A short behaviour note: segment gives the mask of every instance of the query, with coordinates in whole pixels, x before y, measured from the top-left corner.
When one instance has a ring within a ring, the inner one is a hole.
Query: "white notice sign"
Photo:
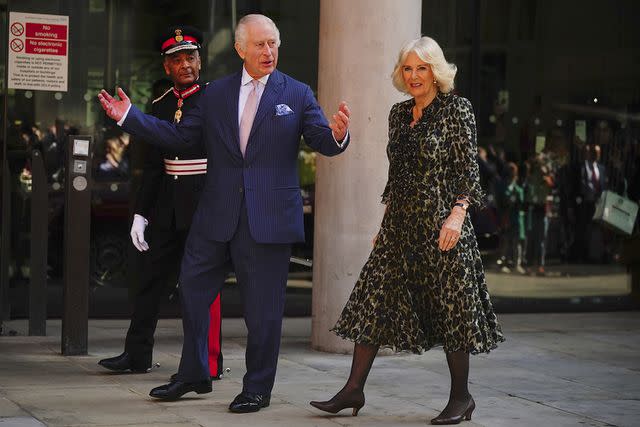
[[[69,20],[68,16],[42,14],[9,12],[9,36],[8,57],[9,61],[8,74],[8,89],[40,90],[67,92],[68,82],[68,50]]]

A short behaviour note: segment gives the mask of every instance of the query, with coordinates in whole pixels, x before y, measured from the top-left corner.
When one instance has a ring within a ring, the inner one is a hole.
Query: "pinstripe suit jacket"
[[[297,162],[301,135],[310,147],[324,155],[331,156],[341,153],[346,147],[339,148],[333,138],[327,122],[309,86],[275,70],[268,79],[253,124],[244,159],[239,148],[238,99],[241,82],[241,72],[211,82],[201,97],[197,106],[190,110],[177,125],[144,114],[132,106],[121,127],[128,132],[144,138],[152,144],[175,150],[177,145],[191,146],[203,141],[207,150],[208,166],[205,186],[193,220],[191,232],[216,241],[229,241],[236,229],[243,197],[245,198],[251,234],[258,243],[292,243],[304,240],[302,201],[299,185]]]

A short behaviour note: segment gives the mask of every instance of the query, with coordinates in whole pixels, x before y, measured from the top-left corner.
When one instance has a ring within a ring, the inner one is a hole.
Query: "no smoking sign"
[[[5,20],[8,36],[5,40],[8,60],[6,73],[8,89],[33,90],[64,92],[68,90],[69,20],[69,16],[63,15],[11,12]]]
[[[17,37],[21,36],[24,32],[24,25],[19,22],[15,22],[11,25],[10,30],[12,34],[12,35]]]
[[[22,40],[18,39],[13,39],[12,41],[11,39],[10,46],[11,50],[15,52],[21,52],[24,48],[24,44]]]

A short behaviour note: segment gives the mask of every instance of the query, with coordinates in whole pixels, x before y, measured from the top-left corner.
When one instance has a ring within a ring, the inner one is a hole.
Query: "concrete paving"
[[[159,402],[147,397],[151,388],[166,382],[178,364],[181,342],[181,324],[179,320],[160,320],[156,341],[155,361],[160,364],[149,374],[127,375],[108,373],[97,365],[98,359],[119,354],[128,322],[123,320],[91,320],[89,330],[89,355],[77,357],[60,356],[60,320],[49,320],[47,337],[26,337],[27,322],[23,320],[5,322],[6,331],[14,330],[17,335],[0,337],[0,427],[71,426],[157,426],[161,427],[196,426],[386,426],[424,426],[446,404],[449,382],[444,354],[438,349],[419,355],[386,355],[377,358],[365,391],[367,402],[356,418],[346,410],[334,417],[324,414],[307,405],[310,400],[328,398],[342,386],[348,374],[351,358],[347,355],[319,353],[310,349],[310,318],[287,318],[285,323],[278,375],[270,407],[255,414],[232,414],[227,411],[228,404],[240,390],[244,366],[245,329],[241,319],[224,319],[223,327],[225,365],[232,371],[214,386],[214,392],[206,395],[188,394],[178,402]],[[472,357],[470,388],[478,406],[471,422],[462,422],[464,426],[510,427],[515,426],[640,426],[640,312],[635,312],[574,314],[507,314],[500,316],[507,338],[500,348],[490,354]]]

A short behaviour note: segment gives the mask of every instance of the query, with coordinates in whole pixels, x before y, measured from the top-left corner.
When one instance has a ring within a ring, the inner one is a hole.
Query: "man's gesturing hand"
[[[116,121],[120,121],[131,104],[131,101],[122,89],[118,87],[117,92],[120,100],[116,99],[103,89],[98,95],[101,104],[107,115],[112,119]]]
[[[332,116],[332,121],[329,126],[332,129],[334,138],[339,142],[343,141],[346,135],[348,129],[349,123],[350,111],[346,103],[347,102],[342,101],[339,106],[338,112]]]

